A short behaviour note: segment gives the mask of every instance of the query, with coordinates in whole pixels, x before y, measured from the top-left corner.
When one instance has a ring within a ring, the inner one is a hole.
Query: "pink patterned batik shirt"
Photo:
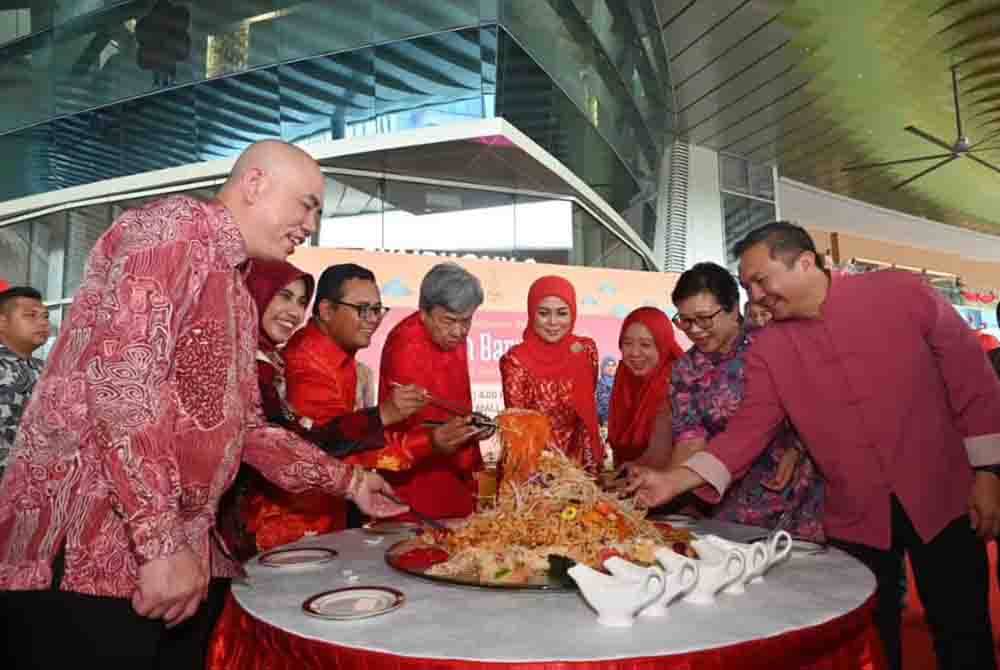
[[[228,210],[221,204],[175,195],[123,213],[97,243],[89,259],[85,276],[25,413],[0,488],[0,591],[49,588],[53,558],[65,552],[63,589],[87,594],[127,597],[134,593],[139,565],[189,547],[207,562],[214,576],[234,575],[237,570],[213,537],[218,500],[235,477],[241,458],[279,486],[293,491],[315,489],[342,495],[349,487],[354,471],[285,430],[262,423],[255,357],[258,331],[256,309],[243,281],[249,266],[245,243]]]

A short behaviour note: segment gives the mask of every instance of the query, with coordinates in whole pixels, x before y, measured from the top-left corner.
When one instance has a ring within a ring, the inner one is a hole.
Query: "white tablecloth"
[[[380,544],[369,543],[379,537],[355,530],[304,540],[292,546],[324,546],[340,552],[335,562],[310,568],[268,568],[249,562],[250,585],[234,584],[233,592],[241,607],[254,617],[294,635],[340,645],[408,657],[479,661],[524,662],[606,660],[684,653],[768,637],[823,623],[860,607],[875,591],[875,578],[861,563],[836,549],[814,556],[794,556],[770,570],[764,583],[750,585],[745,596],[720,595],[716,605],[673,604],[667,618],[638,618],[633,628],[609,628],[599,625],[592,610],[576,592],[515,592],[440,585],[397,572],[384,563],[384,550],[400,537],[384,536]],[[401,590],[407,598],[404,607],[382,616],[351,622],[319,620],[303,613],[301,605],[312,594],[344,586],[387,586]],[[694,529],[740,540],[760,533],[759,529],[707,521]],[[353,582],[344,571],[361,578]]]

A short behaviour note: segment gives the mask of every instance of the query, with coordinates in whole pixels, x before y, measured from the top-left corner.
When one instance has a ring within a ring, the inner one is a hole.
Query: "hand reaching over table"
[[[598,478],[598,483],[603,490],[613,494],[620,495],[625,493],[628,482],[628,475],[631,468],[640,467],[636,461],[630,461],[620,465],[612,471],[603,473]]]
[[[455,417],[444,424],[435,428],[432,432],[432,443],[436,452],[441,454],[450,455],[467,444],[469,440],[473,438],[483,431],[483,428],[476,424],[472,415],[461,417]]]
[[[681,494],[692,490],[705,483],[704,479],[692,470],[685,467],[678,467],[662,470],[634,464],[628,467],[627,483],[624,489],[626,493],[635,494],[637,504],[647,507],[655,507],[669,502]]]
[[[394,497],[393,489],[380,475],[374,472],[369,472],[359,468],[356,472],[356,481],[352,483],[348,496],[364,513],[377,518],[391,517],[407,512],[409,507],[392,501],[380,493],[384,492]]]

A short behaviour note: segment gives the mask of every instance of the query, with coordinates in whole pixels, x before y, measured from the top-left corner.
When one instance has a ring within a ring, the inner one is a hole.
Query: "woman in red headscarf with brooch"
[[[616,467],[628,462],[664,467],[669,464],[672,444],[671,425],[670,384],[673,365],[684,353],[676,341],[673,326],[668,318],[661,310],[651,307],[641,307],[630,313],[623,323],[619,338],[622,360],[616,375],[610,402],[608,436]]]
[[[544,413],[551,420],[553,445],[593,474],[599,472],[603,466],[605,449],[599,433],[595,394],[598,371],[598,354],[595,342],[589,338],[576,336],[572,331],[577,317],[576,294],[572,284],[559,276],[545,276],[535,281],[528,291],[528,321],[521,344],[515,346],[502,357],[499,364],[502,380],[505,405],[510,408],[530,409]]]

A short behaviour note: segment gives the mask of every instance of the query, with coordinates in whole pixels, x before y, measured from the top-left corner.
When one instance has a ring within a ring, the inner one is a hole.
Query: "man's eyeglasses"
[[[693,317],[687,317],[683,316],[679,313],[672,318],[673,323],[681,330],[686,331],[690,329],[693,325],[697,325],[701,330],[710,330],[714,324],[714,318],[724,310],[721,307],[710,315],[697,315]]]
[[[355,310],[361,320],[372,320],[377,321],[382,319],[388,312],[391,308],[378,304],[357,304],[336,300],[335,304],[349,307]]]

